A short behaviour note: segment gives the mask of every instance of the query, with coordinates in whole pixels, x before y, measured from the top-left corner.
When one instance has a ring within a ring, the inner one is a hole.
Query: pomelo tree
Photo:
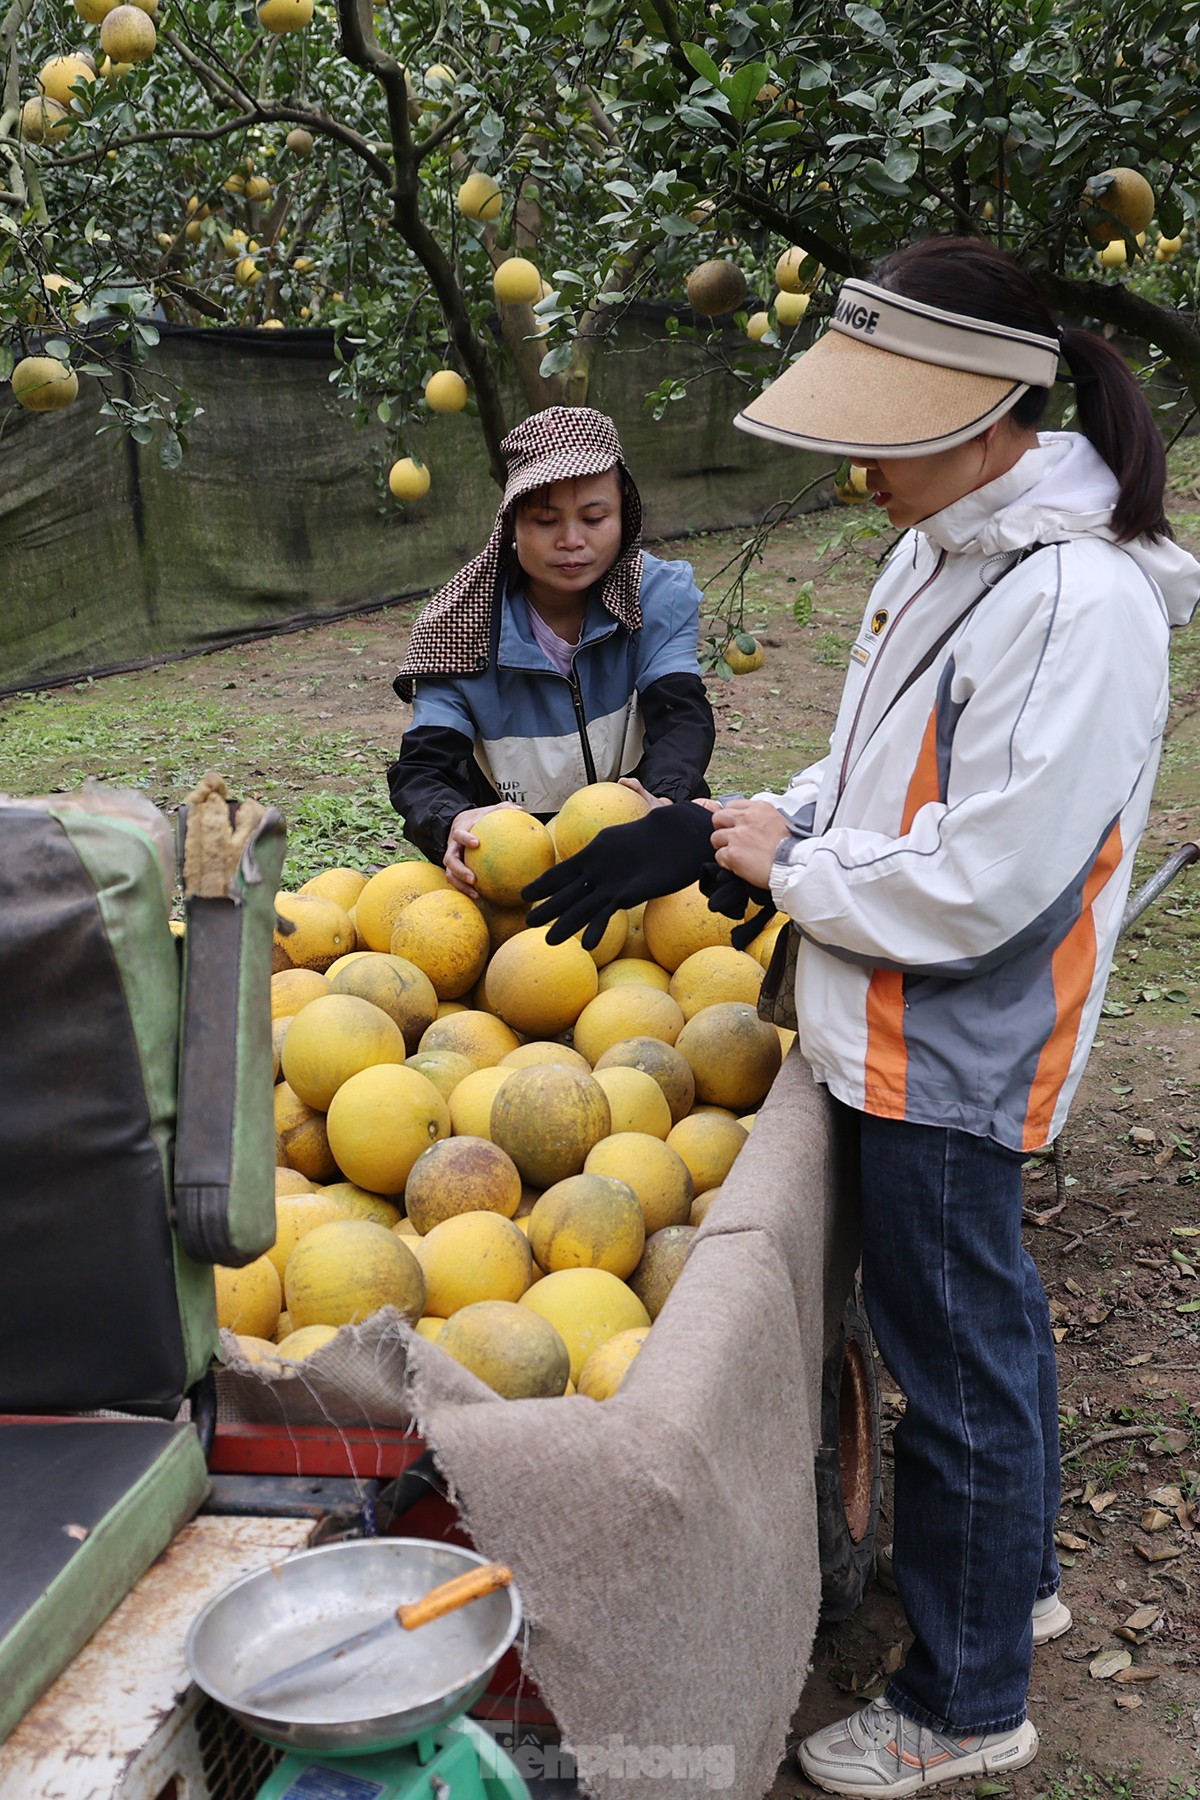
[[[1057,311],[1141,339],[1194,403],[1200,396],[1191,174],[1200,127],[1195,58],[1200,0],[1127,0],[1068,6],[1056,0],[904,0],[833,7],[817,0],[540,0],[373,6],[369,0],[137,1],[157,26],[154,50],[129,66],[103,54],[107,0],[10,0],[1,20],[0,330],[14,356],[40,348],[103,372],[119,349],[127,375],[109,384],[106,420],[149,438],[157,414],[172,420],[163,453],[177,456],[189,403],[147,385],[125,353],[152,344],[154,307],[175,321],[270,327],[321,322],[335,329],[345,391],[388,423],[400,452],[430,376],[445,368],[461,376],[496,468],[507,374],[516,373],[525,407],[586,398],[593,360],[631,296],[676,300],[680,331],[710,334],[686,309],[685,282],[700,261],[732,263],[746,278],[746,300],[717,284],[750,331],[711,333],[713,353],[752,388],[769,379],[823,314],[833,282],[921,231],[979,231],[1025,260]],[[1154,220],[1140,245],[1123,184],[1097,179],[1112,168],[1133,168],[1153,189]],[[650,404],[661,415],[685,384],[649,374]],[[458,405],[461,389],[444,381],[428,403]],[[791,244],[796,253],[777,290],[776,264]],[[98,72],[64,61],[83,52]]]

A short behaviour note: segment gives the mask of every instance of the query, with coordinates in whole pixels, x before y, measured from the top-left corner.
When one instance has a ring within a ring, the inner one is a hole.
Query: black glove
[[[535,902],[528,916],[528,925],[539,926],[555,921],[546,938],[551,945],[563,942],[584,926],[582,945],[589,951],[599,943],[614,911],[691,886],[712,856],[710,811],[690,801],[654,808],[636,822],[605,828],[582,850],[522,889],[524,900]]]
[[[706,864],[698,877],[701,890],[707,897],[709,910],[742,921],[751,900],[757,904],[759,911],[752,917],[737,925],[731,934],[731,942],[736,949],[745,949],[759,933],[777,910],[769,889],[752,885],[740,876],[713,861]]]

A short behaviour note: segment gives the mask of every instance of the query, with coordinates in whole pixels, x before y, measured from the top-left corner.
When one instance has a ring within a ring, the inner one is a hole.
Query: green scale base
[[[529,1790],[507,1753],[473,1720],[464,1716],[435,1728],[395,1748],[368,1754],[332,1755],[328,1753],[288,1752],[259,1791],[256,1800],[452,1800],[523,1800],[529,1800]]]

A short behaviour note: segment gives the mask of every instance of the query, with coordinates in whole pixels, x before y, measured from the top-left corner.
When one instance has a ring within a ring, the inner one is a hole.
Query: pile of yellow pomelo
[[[575,793],[548,826],[512,806],[486,813],[473,828],[480,844],[467,853],[479,899],[457,893],[438,864],[401,860],[370,875],[335,867],[279,897],[272,996],[277,1146],[275,1246],[244,1269],[217,1269],[218,1316],[252,1358],[290,1364],[387,1305],[506,1398],[613,1393],[642,1344],[778,1070],[791,1036],[757,1017],[756,1000],[782,914],[744,951],[731,947],[733,921],[711,912],[696,885],[615,915],[594,952],[527,926],[521,888],[611,825],[642,815],[647,803],[620,784],[598,783]]]

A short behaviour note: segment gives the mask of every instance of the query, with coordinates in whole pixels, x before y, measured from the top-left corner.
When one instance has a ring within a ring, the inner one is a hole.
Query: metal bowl
[[[271,1674],[382,1620],[400,1604],[415,1601],[437,1585],[488,1560],[474,1551],[438,1541],[387,1537],[343,1542],[304,1552],[240,1578],[208,1604],[192,1624],[184,1647],[188,1666],[196,1683],[254,1734],[281,1747],[351,1754],[390,1749],[466,1710],[482,1691],[488,1676],[520,1630],[521,1603],[512,1585],[412,1632],[401,1629],[332,1666],[327,1679],[313,1675],[310,1689],[254,1708],[243,1705],[238,1697]]]

